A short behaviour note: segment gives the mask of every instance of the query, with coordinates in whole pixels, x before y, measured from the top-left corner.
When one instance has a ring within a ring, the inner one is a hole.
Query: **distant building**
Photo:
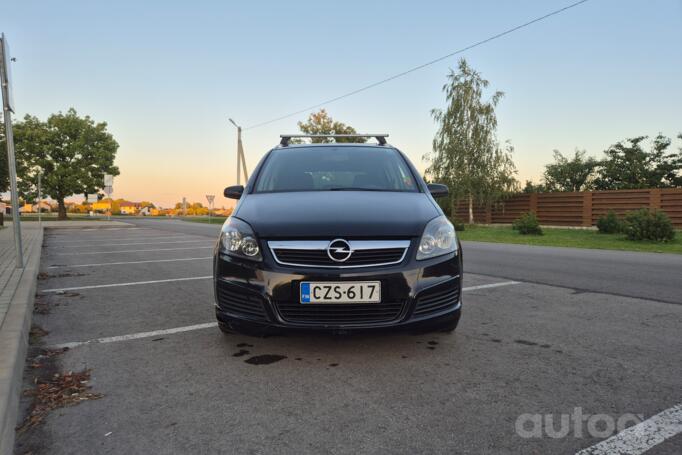
[[[127,201],[126,201],[119,203],[119,209],[121,214],[126,215],[133,215],[137,214],[139,204]]]
[[[39,205],[37,204],[24,204],[24,206],[20,208],[20,213],[37,213]],[[46,201],[41,201],[40,204],[41,210],[43,213],[52,211],[52,206]]]
[[[112,206],[110,198],[105,200],[97,201],[92,204],[92,210],[95,212],[106,212],[110,211]]]

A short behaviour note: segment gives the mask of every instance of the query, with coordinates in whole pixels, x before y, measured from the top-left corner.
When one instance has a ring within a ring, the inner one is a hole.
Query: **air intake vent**
[[[218,304],[221,311],[256,320],[266,321],[267,319],[262,297],[257,294],[236,286],[219,283],[217,288]]]
[[[459,285],[458,281],[451,281],[444,285],[440,285],[422,292],[417,296],[417,304],[414,312],[414,316],[422,316],[440,312],[456,306],[459,300]]]
[[[297,323],[324,324],[332,325],[341,324],[354,324],[391,322],[399,318],[405,302],[394,302],[370,304],[303,304],[295,302],[275,302],[278,308],[282,318],[289,322]]]

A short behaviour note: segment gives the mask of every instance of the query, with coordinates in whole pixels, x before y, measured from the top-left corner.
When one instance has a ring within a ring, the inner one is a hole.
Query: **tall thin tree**
[[[497,119],[495,113],[495,108],[503,96],[503,92],[496,90],[488,100],[484,100],[484,92],[490,83],[467,64],[466,60],[460,59],[457,72],[451,70],[447,77],[448,81],[443,87],[447,105],[445,109],[433,109],[431,113],[439,127],[433,142],[433,151],[424,157],[431,162],[426,172],[433,180],[448,184],[451,189],[450,204],[452,213],[461,200],[467,200],[469,223],[474,223],[474,204],[483,205],[493,203],[506,193],[515,189],[517,185],[514,175],[517,171],[511,158],[513,147],[507,143],[502,149],[496,138]]]

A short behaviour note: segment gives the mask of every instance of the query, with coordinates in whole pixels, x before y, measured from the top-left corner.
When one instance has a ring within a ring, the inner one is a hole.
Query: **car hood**
[[[248,194],[240,203],[235,216],[250,224],[259,237],[268,238],[401,237],[413,237],[421,235],[426,223],[440,214],[430,197],[423,193],[355,191],[316,191],[312,192],[295,192]]]

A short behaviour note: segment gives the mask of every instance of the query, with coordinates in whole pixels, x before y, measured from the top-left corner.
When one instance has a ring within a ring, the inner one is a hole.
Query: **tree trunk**
[[[66,220],[67,218],[65,203],[63,198],[59,198],[57,199],[58,205],[58,220]]]
[[[472,194],[469,194],[469,208],[468,206],[469,212],[469,224],[473,224],[474,223],[473,204],[473,198]]]

